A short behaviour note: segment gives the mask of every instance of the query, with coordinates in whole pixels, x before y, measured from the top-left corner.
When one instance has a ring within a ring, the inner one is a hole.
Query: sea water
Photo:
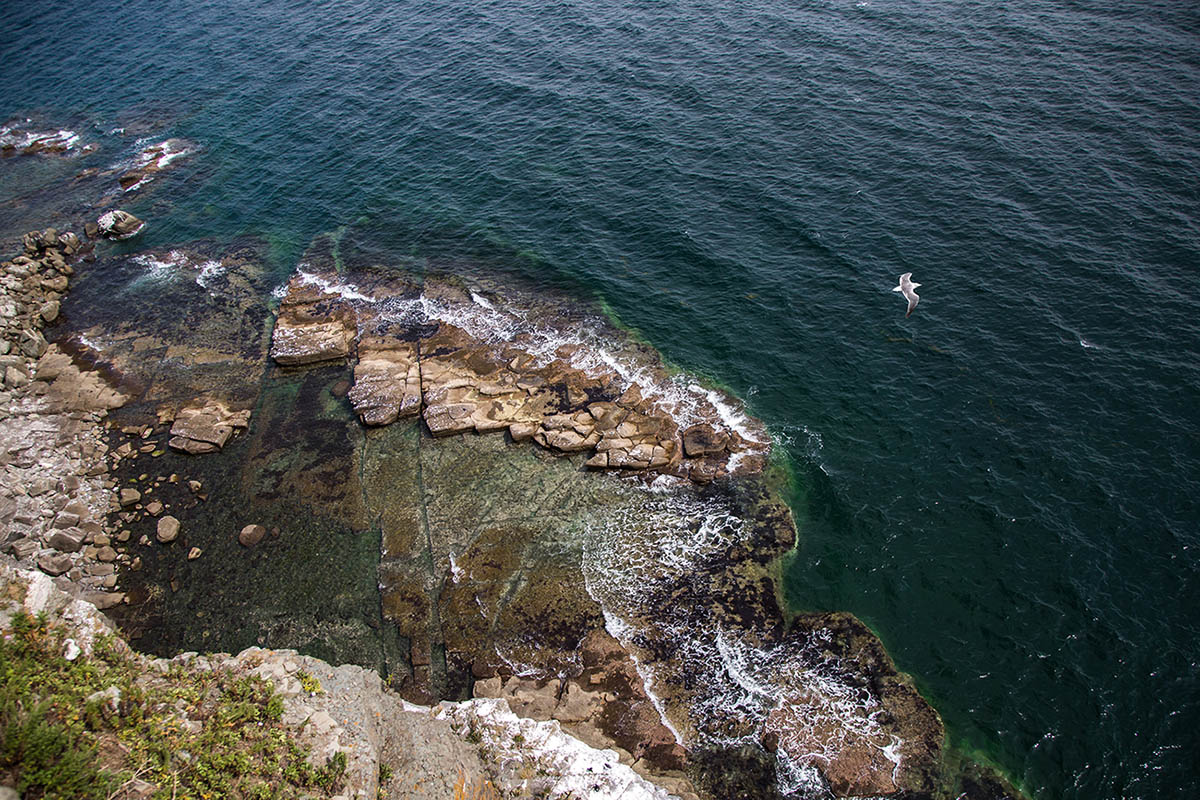
[[[599,302],[672,360],[741,394],[783,444],[795,477],[791,498],[802,540],[785,571],[787,597],[796,609],[849,609],[869,622],[946,718],[952,740],[993,760],[1039,798],[1154,798],[1195,794],[1197,776],[1200,440],[1198,344],[1200,9],[1187,3],[915,2],[390,3],[208,2],[171,5],[129,0],[116,4],[39,3],[9,6],[0,18],[0,120],[60,133],[71,152],[0,160],[0,233],[10,254],[23,231],[123,206],[151,223],[127,251],[250,234],[267,242],[278,282],[290,274],[313,235],[351,223],[367,231],[377,260],[482,263]],[[175,137],[191,145],[153,182],[97,199],[70,195],[75,171],[132,164],[143,146]],[[923,298],[910,318],[891,287],[910,270]]]

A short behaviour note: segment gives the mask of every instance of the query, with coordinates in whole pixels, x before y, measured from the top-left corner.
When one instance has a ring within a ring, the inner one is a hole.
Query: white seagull
[[[916,307],[919,301],[919,297],[914,289],[922,285],[911,280],[912,272],[908,272],[901,275],[899,279],[899,285],[891,290],[897,292],[901,292],[908,302],[906,319]]]

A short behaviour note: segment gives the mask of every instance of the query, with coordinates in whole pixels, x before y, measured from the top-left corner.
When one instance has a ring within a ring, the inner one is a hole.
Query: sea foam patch
[[[0,125],[0,150],[27,153],[62,153],[78,149],[81,138],[77,132],[65,129],[50,131],[41,131],[26,129],[20,124]],[[25,120],[26,124],[32,120]]]
[[[746,540],[746,523],[723,500],[700,497],[684,487],[669,493],[630,487],[629,491],[644,494],[643,501],[591,520],[583,561],[586,591],[602,607],[608,632],[632,652],[648,693],[668,726],[685,746],[727,748],[759,746],[769,735],[778,741],[776,769],[780,791],[791,797],[821,796],[825,790],[821,771],[851,753],[865,753],[891,772],[899,768],[903,744],[879,723],[883,705],[868,687],[854,677],[854,666],[829,657],[830,632],[819,629],[772,642],[762,642],[760,633],[729,624],[709,603],[708,583],[730,548]]]
[[[133,282],[132,287],[139,287],[147,284],[160,285],[187,275],[199,286],[210,291],[219,278],[225,275],[227,271],[226,267],[217,260],[198,257],[179,250],[172,250],[165,253],[143,253],[132,256],[131,261],[142,266],[145,270],[141,276]]]

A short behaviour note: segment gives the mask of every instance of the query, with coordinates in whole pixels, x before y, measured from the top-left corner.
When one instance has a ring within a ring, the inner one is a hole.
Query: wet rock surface
[[[119,209],[115,209],[105,213],[96,220],[96,227],[97,235],[110,239],[121,240],[130,238],[140,233],[145,226],[145,222],[139,219],[130,213]]]
[[[591,345],[581,339],[572,319],[555,308],[523,296],[511,307],[498,297],[494,303],[447,280],[426,279],[420,287],[402,279],[374,274],[349,275],[301,270],[290,280],[274,330],[271,354],[276,363],[287,367],[349,359],[355,362],[350,399],[365,424],[379,426],[419,412],[433,436],[506,431],[519,442],[528,439],[557,454],[586,453],[588,468],[668,474],[704,483],[731,474],[753,474],[762,470],[770,444],[762,426],[746,417],[735,399],[717,391],[682,383],[641,353],[619,332],[592,321]],[[681,419],[692,422],[685,438],[680,431]]]

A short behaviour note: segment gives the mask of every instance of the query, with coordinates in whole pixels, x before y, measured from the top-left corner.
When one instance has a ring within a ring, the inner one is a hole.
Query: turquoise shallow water
[[[1200,791],[1198,582],[1200,434],[1198,347],[1200,12],[1185,4],[859,2],[546,4],[208,2],[169,6],[133,0],[111,4],[42,3],[8,10],[0,22],[0,114],[73,129],[102,146],[94,155],[0,161],[0,228],[6,239],[53,203],[45,190],[84,166],[108,166],[131,152],[138,137],[182,136],[203,148],[125,206],[153,221],[137,247],[254,233],[268,240],[282,276],[315,234],[356,220],[379,252],[477,261],[601,300],[676,363],[707,374],[740,392],[783,440],[797,473],[794,507],[804,540],[787,571],[787,595],[796,608],[849,609],[867,620],[944,714],[956,742],[988,754],[1039,798],[1159,798]],[[907,270],[923,285],[921,305],[909,320],[891,286]]]

